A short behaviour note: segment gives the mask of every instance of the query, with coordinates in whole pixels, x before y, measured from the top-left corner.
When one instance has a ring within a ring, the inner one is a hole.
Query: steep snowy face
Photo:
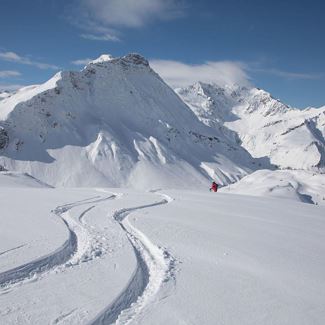
[[[43,85],[27,87],[0,102],[0,164],[7,169],[26,172],[51,185],[78,186],[129,186],[145,188],[168,187],[207,186],[207,182],[212,178],[223,184],[233,182],[260,166],[266,166],[264,160],[253,159],[247,151],[239,146],[235,133],[228,130],[227,136],[221,131],[200,122],[195,115],[150,67],[146,59],[135,53],[118,58],[105,55],[90,63],[81,72],[60,72]]]
[[[238,103],[245,105],[245,109],[242,113],[241,110],[237,110],[237,114],[250,114],[255,113],[264,117],[271,116],[283,113],[290,111],[290,107],[282,103],[278,100],[273,98],[269,93],[261,89],[252,88],[247,91],[237,93],[238,99]]]
[[[325,166],[325,108],[300,110],[291,108],[275,99],[268,92],[255,88],[250,89],[237,86],[232,86],[221,88],[216,85],[208,85],[199,83],[187,88],[175,90],[199,118],[203,122],[218,129],[227,129],[233,131],[240,139],[242,146],[246,149],[255,157],[269,157],[271,162],[281,168],[324,170]]]
[[[219,87],[215,85],[206,84],[201,82],[198,82],[187,88],[181,88],[175,89],[176,92],[187,105],[189,106],[199,119],[202,122],[208,126],[214,128],[218,132],[220,137],[226,138],[237,146],[241,142],[237,134],[224,126],[224,122],[238,119],[238,117],[229,109],[237,104],[237,95],[231,87],[225,88]]]
[[[237,117],[234,116],[229,108],[235,106],[238,101],[238,96],[234,89],[230,88],[223,88],[216,85],[204,84],[206,83],[198,82],[187,88],[180,88],[175,90],[181,97],[192,109],[199,118],[209,126],[215,122],[222,122],[233,119]]]

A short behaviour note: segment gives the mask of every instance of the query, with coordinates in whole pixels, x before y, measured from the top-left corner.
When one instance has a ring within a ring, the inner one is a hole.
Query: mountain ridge
[[[270,158],[271,163],[283,169],[295,169],[312,170],[320,172],[325,172],[325,107],[317,108],[307,108],[303,110],[296,109],[282,103],[278,100],[273,98],[268,92],[254,87],[250,89],[238,86],[229,86],[224,88],[211,84],[197,83],[191,86],[175,90],[202,122],[216,128],[226,128],[234,132],[234,136],[239,138],[242,145],[255,158],[266,156]]]
[[[213,178],[221,184],[231,183],[259,168],[269,166],[267,159],[255,159],[235,142],[223,136],[222,130],[217,130],[200,122],[188,106],[184,104],[176,94],[151,68],[147,60],[138,54],[131,54],[118,58],[105,56],[91,62],[80,72],[71,71],[59,72],[43,85],[27,87],[0,102],[0,135],[2,134],[0,165],[9,170],[25,172],[51,185],[58,186],[126,186],[148,188],[153,185],[168,187],[182,187],[186,184],[202,187]]]

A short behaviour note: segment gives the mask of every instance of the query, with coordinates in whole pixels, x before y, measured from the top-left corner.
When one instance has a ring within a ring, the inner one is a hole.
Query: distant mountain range
[[[80,72],[60,72],[44,84],[22,88],[14,93],[0,96],[0,165],[3,169],[27,173],[53,186],[108,186],[112,187],[127,186],[138,188],[183,187],[205,188],[212,179],[224,185],[231,184],[259,169],[303,169],[322,174],[325,166],[325,108],[300,110],[291,108],[274,99],[267,92],[254,88],[249,89],[235,85],[224,87],[199,82],[187,88],[173,90],[151,69],[147,60],[135,53],[117,59],[105,54],[89,64]]]
[[[224,87],[199,82],[189,87],[175,90],[203,123],[219,130],[224,128],[233,131],[233,138],[238,137],[242,146],[254,157],[258,158],[265,157],[269,158],[271,163],[279,168],[312,170],[324,172],[325,164],[325,106],[321,108],[309,108],[302,110],[292,108],[275,99],[267,92],[262,89],[241,87],[236,85]]]

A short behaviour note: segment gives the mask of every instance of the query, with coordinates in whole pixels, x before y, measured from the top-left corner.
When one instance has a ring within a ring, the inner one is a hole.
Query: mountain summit
[[[217,129],[201,122],[166,83],[152,70],[147,60],[138,54],[129,54],[118,59],[106,54],[91,62],[81,72],[67,71],[58,73],[43,85],[26,87],[0,101],[0,165],[9,170],[26,172],[48,184],[56,186],[128,186],[144,188],[204,186],[212,177],[222,184],[231,183],[256,169],[267,165],[267,159],[254,159],[240,144],[234,133],[226,128]]]

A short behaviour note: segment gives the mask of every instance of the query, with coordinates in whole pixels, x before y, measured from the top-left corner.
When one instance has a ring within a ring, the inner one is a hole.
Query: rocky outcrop
[[[9,142],[9,137],[7,132],[4,128],[0,127],[0,150],[6,148]]]

